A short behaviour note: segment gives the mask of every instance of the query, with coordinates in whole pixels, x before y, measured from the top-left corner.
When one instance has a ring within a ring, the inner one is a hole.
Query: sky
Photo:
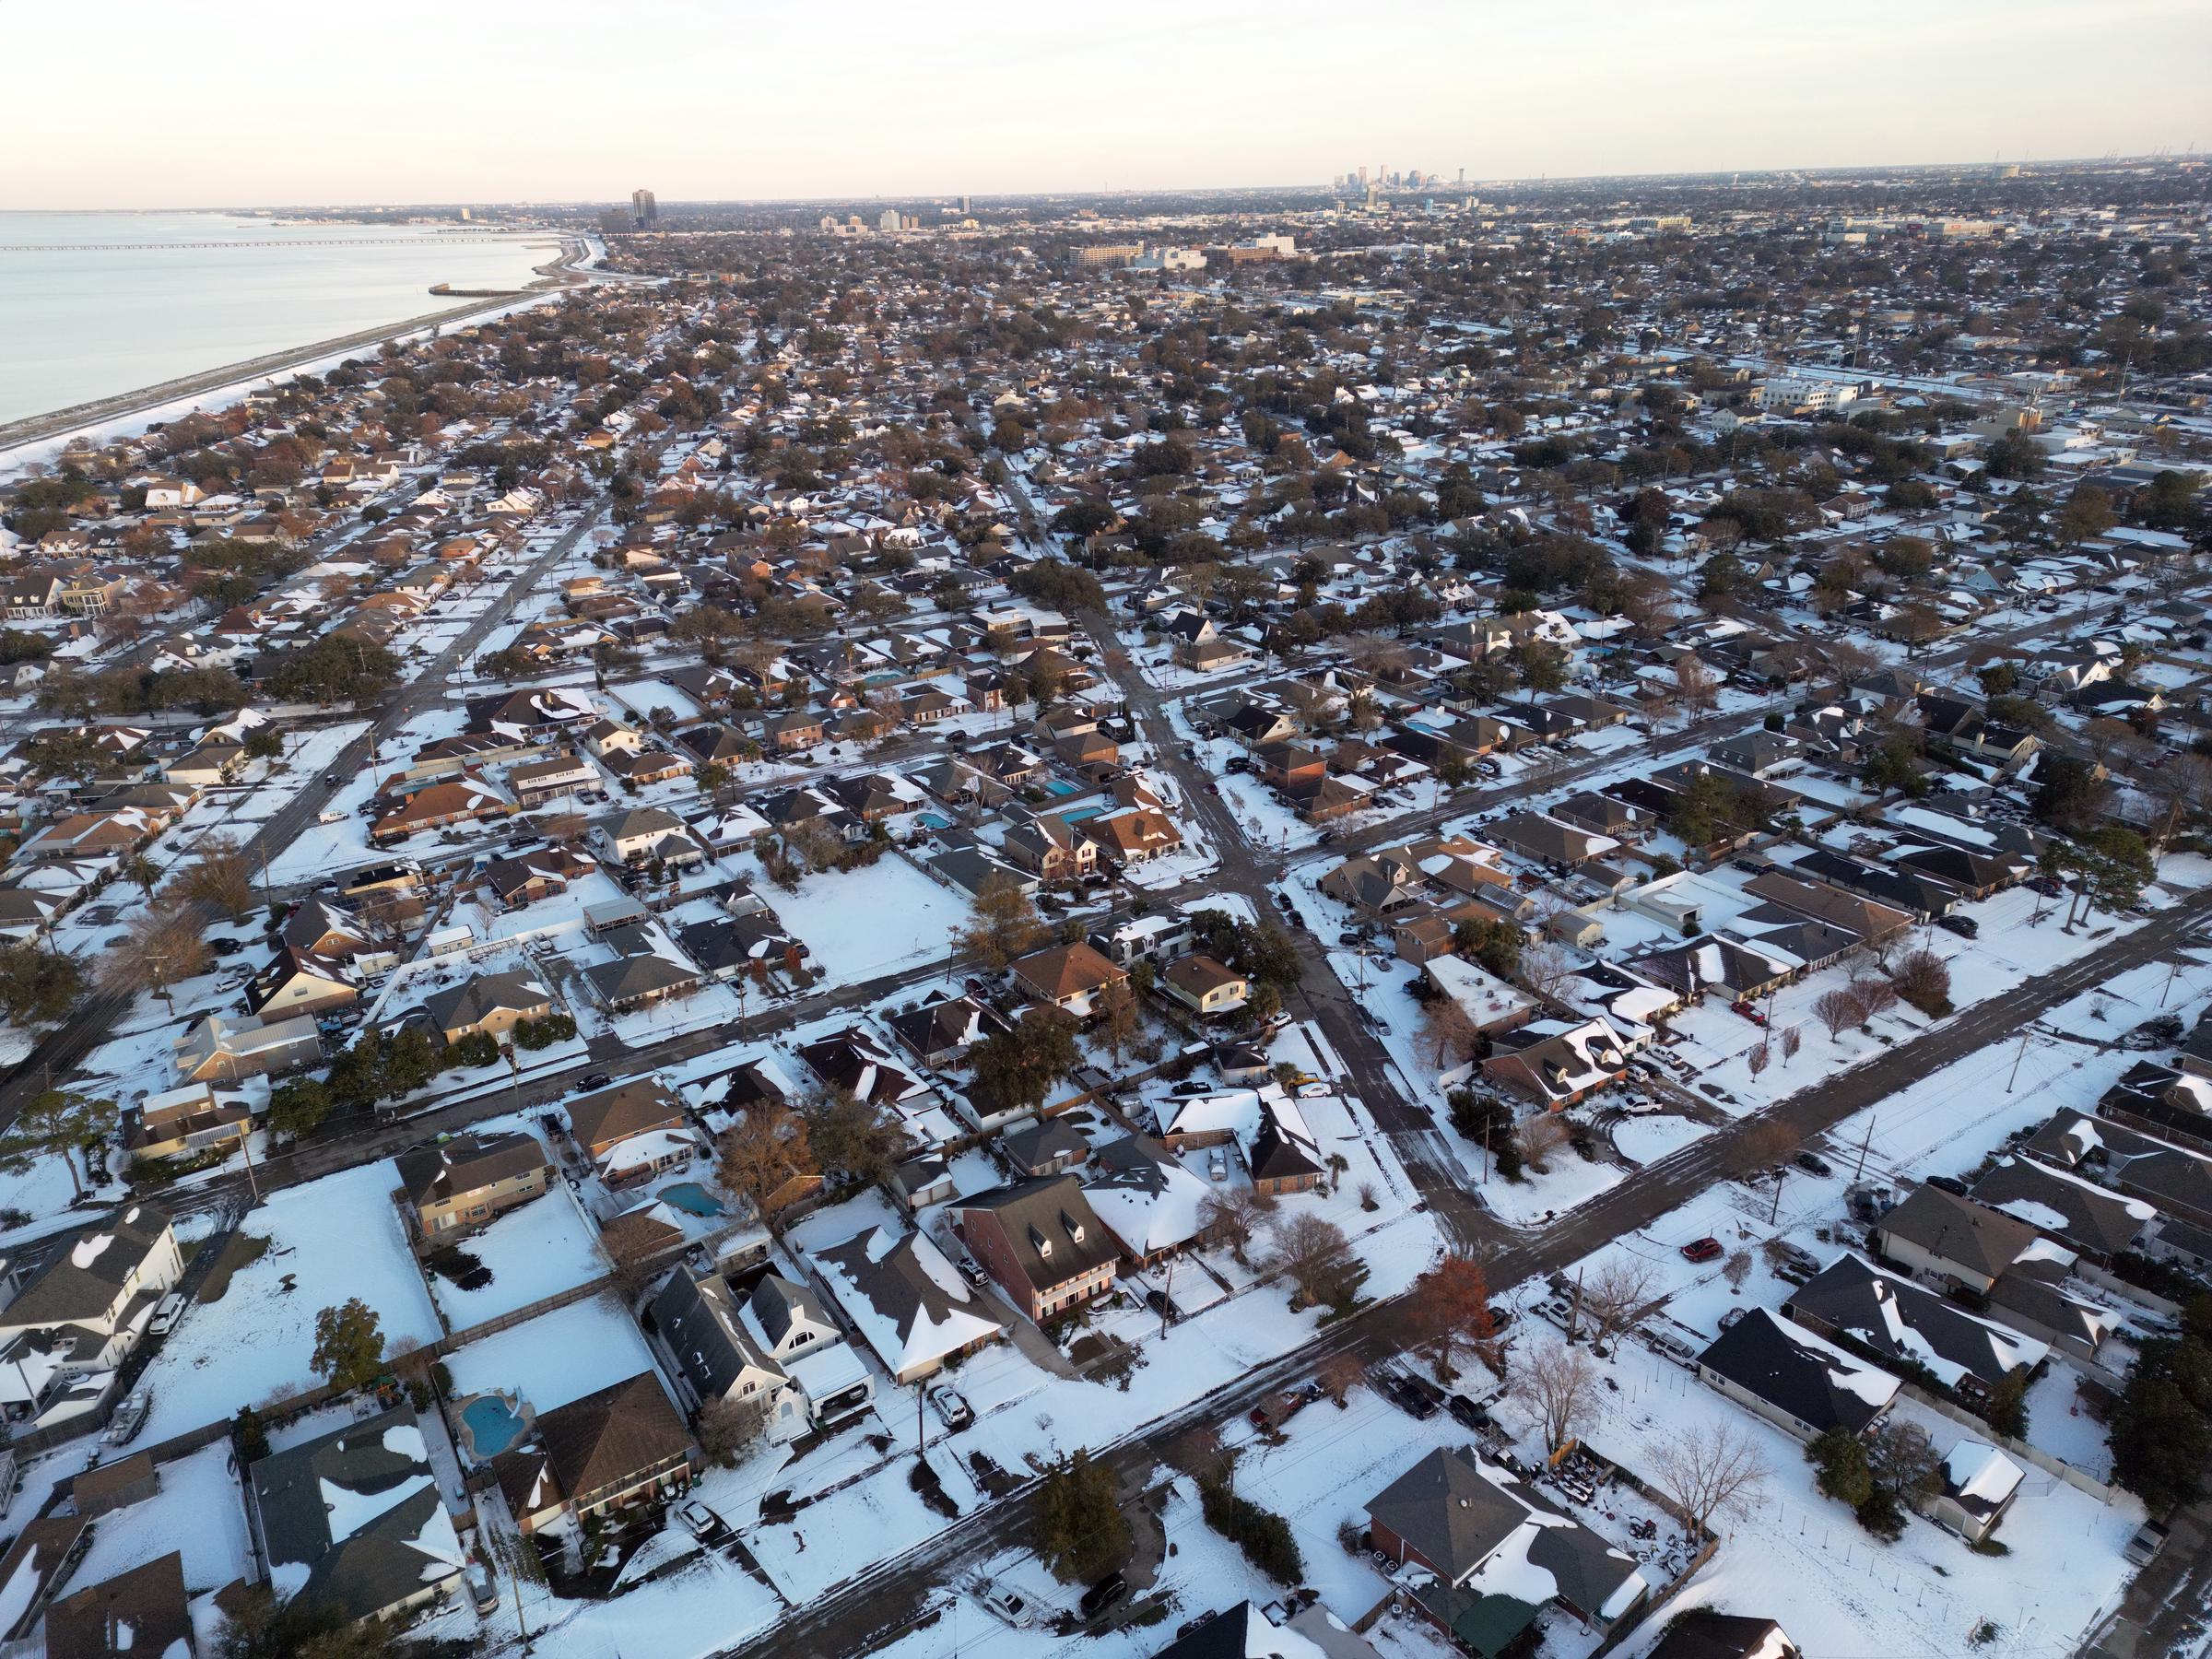
[[[642,185],[670,202],[1323,183],[1362,164],[1482,181],[1554,176],[2075,158],[2212,145],[2212,5],[2206,0],[1116,0],[1112,5],[957,0],[389,0],[339,6],[247,0],[22,0],[0,6],[0,38],[15,68],[0,113],[0,210],[614,200]]]

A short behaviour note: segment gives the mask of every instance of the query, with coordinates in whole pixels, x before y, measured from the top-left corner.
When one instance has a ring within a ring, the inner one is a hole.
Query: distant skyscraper
[[[1358,171],[1358,179],[1359,184],[1363,190],[1369,183],[1369,168],[1365,165],[1360,165]]]
[[[958,210],[963,217],[968,215],[971,212],[971,197],[963,193],[958,199]]]
[[[637,189],[632,195],[632,216],[635,228],[643,230],[657,220],[657,206],[653,193],[646,189]]]

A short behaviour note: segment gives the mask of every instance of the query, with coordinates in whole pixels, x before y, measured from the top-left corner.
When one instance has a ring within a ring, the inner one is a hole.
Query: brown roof
[[[632,1477],[689,1452],[689,1435],[655,1377],[649,1371],[537,1416],[535,1423],[544,1456],[563,1493],[571,1498],[629,1481]]]
[[[599,1149],[633,1135],[659,1129],[683,1127],[686,1122],[682,1106],[651,1077],[630,1080],[571,1101],[568,1110],[574,1138],[584,1147]]]
[[[1108,983],[1127,978],[1127,974],[1086,942],[1050,947],[1016,960],[1012,966],[1016,976],[1044,996],[1055,999],[1096,990]]]
[[[71,1481],[71,1492],[81,1513],[91,1503],[154,1476],[155,1466],[149,1453],[143,1452],[83,1471]]]
[[[192,1630],[180,1552],[173,1551],[51,1603],[46,1613],[45,1652],[49,1659],[106,1659],[127,1652],[157,1655],[188,1650]]]

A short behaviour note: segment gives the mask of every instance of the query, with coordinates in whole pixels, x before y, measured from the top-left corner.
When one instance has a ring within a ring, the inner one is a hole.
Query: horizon
[[[1534,18],[1500,8],[1389,0],[1351,25],[1324,8],[1230,5],[1196,20],[1158,0],[1140,0],[1113,34],[984,0],[924,18],[871,0],[837,15],[751,17],[741,29],[700,0],[662,0],[625,18],[612,76],[599,17],[571,4],[536,8],[521,32],[503,7],[450,15],[411,0],[372,16],[314,14],[235,39],[194,12],[141,16],[131,64],[29,82],[0,116],[0,139],[43,159],[0,189],[4,211],[203,211],[176,204],[579,204],[619,199],[642,183],[669,202],[746,204],[961,195],[990,197],[1190,192],[1243,176],[1312,187],[1363,164],[1493,182],[1955,166],[2193,151],[2211,107],[2198,69],[2212,57],[2212,10],[2183,0],[2136,0],[2088,9],[2061,0],[1967,0],[1932,14],[1903,0],[1875,0],[1852,19],[1777,16],[1740,0],[1688,0],[1660,9],[1581,0]],[[71,17],[39,10],[10,18],[22,62],[66,62],[83,47]],[[242,95],[216,115],[208,90],[231,86]]]

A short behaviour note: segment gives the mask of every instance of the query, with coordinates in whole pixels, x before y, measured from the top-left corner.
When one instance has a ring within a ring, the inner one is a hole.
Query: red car
[[[1708,1236],[1692,1241],[1681,1247],[1681,1253],[1687,1260],[1699,1265],[1721,1258],[1724,1249],[1717,1239]]]
[[[1768,1024],[1767,1018],[1754,1004],[1747,1000],[1738,1000],[1730,1005],[1734,1012],[1757,1025],[1763,1027]]]

